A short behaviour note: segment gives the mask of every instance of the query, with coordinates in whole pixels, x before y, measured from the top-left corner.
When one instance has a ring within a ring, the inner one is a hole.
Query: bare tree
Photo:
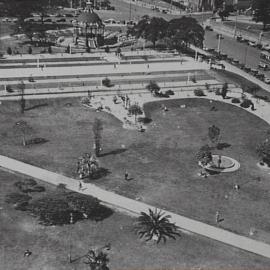
[[[26,121],[19,121],[17,122],[16,122],[14,126],[15,130],[15,132],[19,134],[20,137],[21,135],[22,141],[22,145],[25,146],[26,146],[26,139],[27,135],[28,135],[32,134],[33,130],[34,129],[30,126],[28,124]]]
[[[94,148],[96,156],[98,157],[100,153],[101,149],[101,142],[102,138],[101,134],[103,129],[103,125],[101,120],[97,118],[95,118],[92,129],[94,134]]]

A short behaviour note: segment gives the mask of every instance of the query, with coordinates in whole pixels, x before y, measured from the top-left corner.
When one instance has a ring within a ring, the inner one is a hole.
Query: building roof
[[[100,18],[95,12],[91,11],[86,11],[82,13],[81,13],[78,18],[79,19],[77,19],[79,23],[88,24],[88,25],[92,25],[97,24],[95,25],[100,25],[102,24],[102,20]]]

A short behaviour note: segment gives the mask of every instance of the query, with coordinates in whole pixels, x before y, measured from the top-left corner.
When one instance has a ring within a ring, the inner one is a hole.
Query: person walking
[[[79,181],[79,191],[83,190],[82,189],[82,183],[83,182]]]
[[[126,171],[124,175],[125,180],[127,181],[129,176],[128,172]]]
[[[216,224],[217,223],[221,222],[220,221],[220,215],[219,211],[217,211],[215,217]]]

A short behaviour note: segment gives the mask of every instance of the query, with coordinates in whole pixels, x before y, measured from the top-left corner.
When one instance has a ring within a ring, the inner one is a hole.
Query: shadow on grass
[[[49,105],[46,103],[42,103],[44,104],[40,104],[34,105],[30,107],[25,109],[25,111],[28,111],[42,107],[45,107]]]
[[[222,149],[228,148],[232,145],[231,144],[224,142],[220,142],[222,143],[218,143],[216,148],[219,150],[224,150]]]
[[[120,149],[112,150],[112,151],[104,153],[99,154],[99,157],[105,157],[103,156],[113,155],[120,154],[126,151],[128,149],[122,148]]]
[[[96,180],[106,176],[110,174],[111,173],[110,170],[109,170],[105,168],[102,167],[98,169],[98,171],[91,175],[91,178],[89,175],[89,178],[85,178],[83,181],[86,183],[90,183],[94,180]]]
[[[139,117],[138,120],[138,122],[145,124],[148,124],[152,122],[152,119],[148,117]]]

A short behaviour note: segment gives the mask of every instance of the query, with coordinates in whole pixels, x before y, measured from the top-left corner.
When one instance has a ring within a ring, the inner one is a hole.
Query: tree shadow
[[[120,149],[113,150],[109,152],[99,154],[99,157],[105,157],[103,156],[113,155],[120,154],[126,151],[128,149],[124,148],[120,148]]]
[[[34,105],[31,107],[25,109],[25,111],[29,111],[37,108],[44,107],[48,106],[48,103],[42,103],[44,104],[40,104]]]
[[[222,143],[218,143],[216,148],[219,150],[224,150],[222,149],[228,148],[232,145],[231,144],[224,142],[220,142]]]
[[[96,180],[100,178],[104,177],[110,174],[111,173],[110,170],[102,167],[100,167],[97,171],[87,178],[86,178],[83,180],[85,184],[86,183],[90,183],[94,180]]]
[[[138,122],[145,124],[148,124],[152,122],[152,119],[148,117],[139,117],[138,120]]]

